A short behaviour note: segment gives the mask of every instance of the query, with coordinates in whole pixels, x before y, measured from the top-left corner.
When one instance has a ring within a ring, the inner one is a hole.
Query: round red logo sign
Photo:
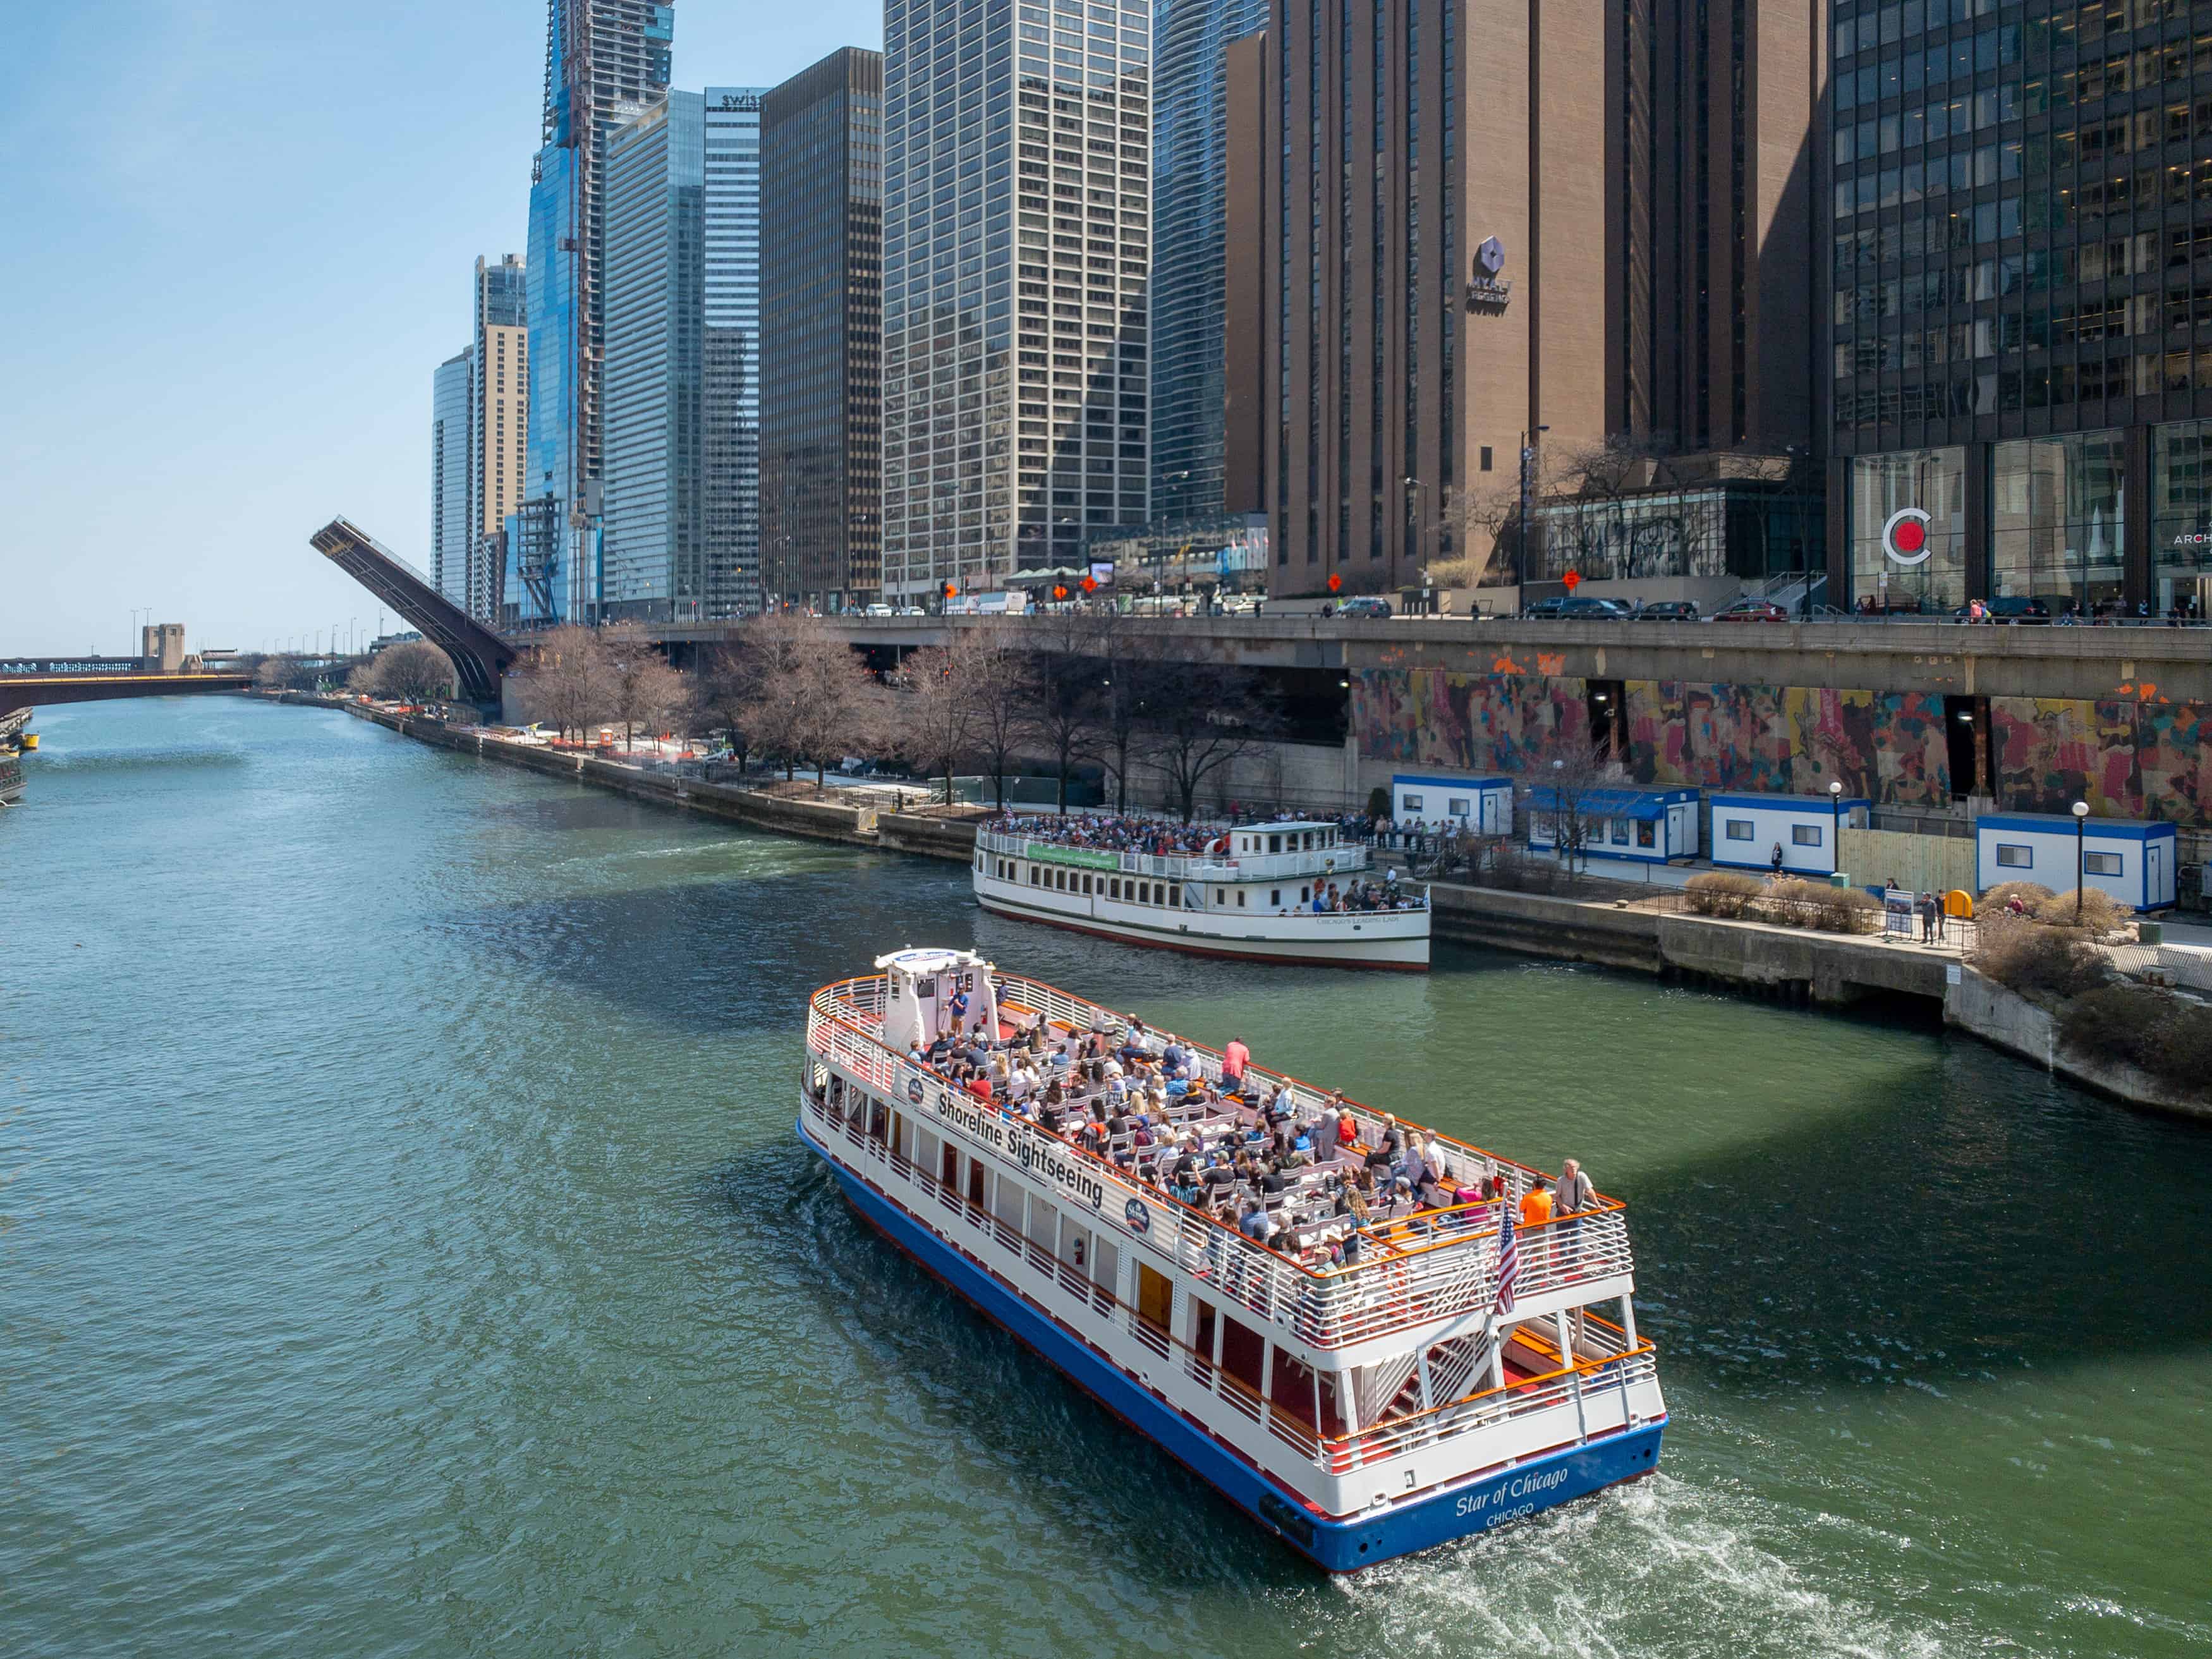
[[[1930,555],[1928,532],[1929,515],[1923,510],[1915,507],[1902,507],[1892,514],[1885,523],[1881,535],[1883,550],[1889,560],[1900,565],[1915,566],[1925,561]]]

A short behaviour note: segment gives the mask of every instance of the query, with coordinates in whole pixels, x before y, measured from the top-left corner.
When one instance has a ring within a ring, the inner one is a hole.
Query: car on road
[[[1717,623],[1787,623],[1790,619],[1788,611],[1782,606],[1770,600],[1747,597],[1737,600],[1715,615],[1712,620]]]
[[[878,602],[867,605],[863,608],[862,614],[867,617],[889,617],[896,614],[894,607],[887,604]]]
[[[908,605],[899,608],[896,614],[902,617],[920,617],[927,614],[922,607],[916,605]]]
[[[1633,607],[1623,599],[1591,596],[1571,596],[1564,600],[1557,615],[1564,620],[1628,620],[1634,616]]]
[[[1388,618],[1393,615],[1392,607],[1387,600],[1375,596],[1358,596],[1341,601],[1337,609],[1337,615],[1343,617],[1378,618]]]
[[[1566,601],[1564,596],[1553,596],[1531,603],[1522,610],[1521,615],[1523,619],[1555,619],[1561,614],[1561,611]]]
[[[1685,599],[1649,602],[1636,608],[1634,615],[1636,620],[1698,622],[1701,619],[1699,609],[1694,601]]]

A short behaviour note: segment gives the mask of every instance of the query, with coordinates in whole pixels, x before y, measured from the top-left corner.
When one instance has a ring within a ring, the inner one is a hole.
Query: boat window
[[[1268,849],[1270,853],[1279,853],[1283,850],[1282,844],[1283,837],[1279,834],[1269,836],[1269,846]]]
[[[1273,1351],[1269,1399],[1276,1413],[1287,1415],[1310,1428],[1316,1415],[1315,1378],[1312,1370],[1279,1347]]]
[[[1108,884],[1108,895],[1109,898],[1118,899],[1121,896],[1121,884],[1118,878],[1109,878]]]
[[[1039,869],[1036,866],[1031,865],[1029,868],[1029,876],[1030,884],[1034,886],[1039,884]]]
[[[1304,904],[1310,901],[1311,894],[1309,888],[1302,886],[1300,890],[1300,903]]]
[[[1238,908],[1246,908],[1247,900],[1245,890],[1240,888],[1237,894],[1237,903]]]
[[[977,854],[975,866],[978,872],[982,872],[986,866],[986,855],[979,850]]]
[[[1271,908],[1279,908],[1281,905],[1281,894],[1280,890],[1271,890],[1269,903]]]
[[[1216,905],[1225,905],[1227,902],[1225,889],[1216,888]]]
[[[1093,891],[1093,877],[1086,873],[1082,878],[1084,893],[1087,895]]]
[[[1231,1316],[1224,1316],[1220,1365],[1224,1372],[1247,1385],[1252,1393],[1257,1395],[1262,1388],[1262,1359],[1265,1342],[1260,1334]]]

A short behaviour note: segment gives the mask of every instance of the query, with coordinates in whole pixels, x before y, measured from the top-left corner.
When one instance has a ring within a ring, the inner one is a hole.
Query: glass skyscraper
[[[610,137],[605,161],[604,434],[605,457],[599,617],[607,621],[696,622],[707,615],[702,504],[702,361],[705,156],[702,101],[699,94],[675,92]]]
[[[704,93],[704,422],[705,425],[704,599],[708,617],[722,619],[759,611],[760,487],[761,88],[708,87]]]
[[[844,47],[774,89],[763,99],[763,238],[775,253],[762,271],[762,580],[765,599],[838,611],[880,589],[881,422],[882,54]]]
[[[528,249],[529,357],[532,383],[527,491],[509,547],[506,611],[524,626],[592,618],[598,603],[603,323],[601,172],[608,136],[665,95],[669,82],[673,6],[645,0],[550,0],[542,141],[533,169]]]
[[[1146,434],[1152,148],[1149,0],[887,0],[885,13],[883,576],[885,592],[907,597],[997,586],[1017,569],[1072,564],[1079,556],[1085,528],[1144,520],[1149,495]]]
[[[524,261],[510,253],[495,264],[479,256],[473,270],[474,328],[469,412],[473,428],[467,477],[469,530],[465,596],[459,600],[478,621],[496,622],[505,557],[505,525],[522,501],[527,474],[527,284]]]
[[[1224,55],[1227,43],[1267,26],[1269,0],[1160,0],[1157,13],[1153,283],[1152,287],[1152,512],[1164,521],[1219,514],[1224,504],[1224,206],[1227,143]]]
[[[2203,14],[2167,0],[2001,6],[1986,0],[1840,1],[1834,12],[1831,300],[1831,580],[1861,608],[1949,610],[1976,599],[2043,601],[2052,612],[2104,607],[2201,608],[2212,586],[2212,30]]]
[[[455,605],[466,605],[466,550],[470,545],[469,477],[471,453],[471,390],[474,353],[466,348],[440,365],[434,374],[432,439],[431,577],[435,588]]]

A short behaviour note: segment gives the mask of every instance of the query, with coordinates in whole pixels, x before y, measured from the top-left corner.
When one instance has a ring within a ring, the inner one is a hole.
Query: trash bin
[[[2143,921],[2137,923],[2138,942],[2142,945],[2154,946],[2162,945],[2162,923],[2154,921]]]
[[[1832,873],[1829,878],[1832,888],[1841,890],[1848,890],[1851,884],[1850,876],[1846,872],[1837,872]]]

